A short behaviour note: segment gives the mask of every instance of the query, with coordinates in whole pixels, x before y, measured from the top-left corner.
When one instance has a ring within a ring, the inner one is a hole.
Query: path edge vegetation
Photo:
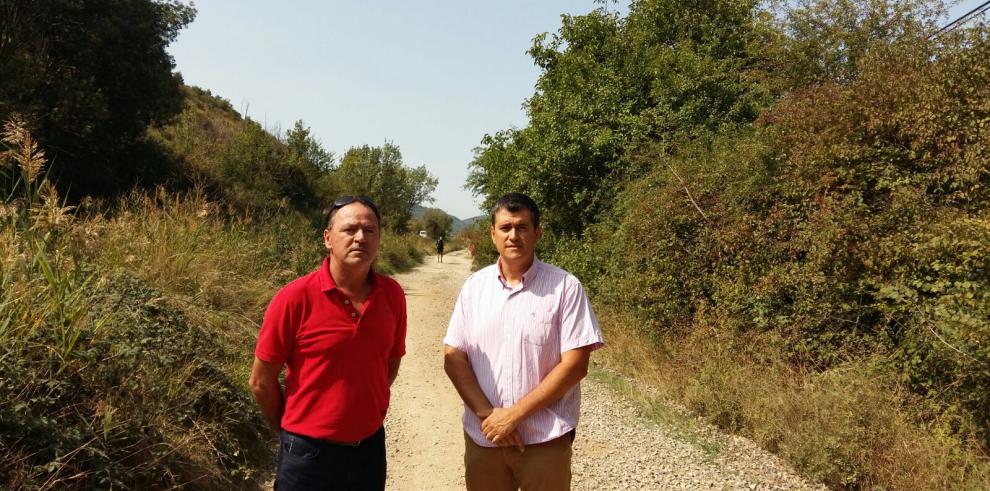
[[[377,202],[383,214],[383,242],[375,268],[390,275],[419,265],[431,244],[408,231],[412,205],[430,201],[438,181],[421,166],[407,166],[398,147],[390,143],[349,148],[340,158],[325,149],[301,120],[288,130],[269,129],[234,110],[229,102],[205,90],[183,85],[167,53],[137,54],[132,68],[149,76],[123,84],[129,90],[157,100],[168,110],[134,120],[118,80],[90,77],[83,82],[60,80],[58,87],[37,87],[47,70],[75,66],[75,73],[113,73],[117,57],[64,57],[63,42],[79,52],[101,52],[100,43],[113,35],[76,38],[77,30],[53,32],[32,24],[46,12],[72,26],[87,26],[94,12],[65,5],[15,4],[8,6],[26,13],[8,18],[17,43],[0,50],[0,64],[8,75],[0,85],[0,120],[4,124],[0,155],[0,454],[0,487],[15,489],[82,489],[127,488],[255,489],[269,474],[275,448],[246,387],[256,334],[268,299],[285,283],[316,268],[324,255],[321,235],[326,206],[339,194],[366,194]],[[130,23],[154,18],[164,32],[132,31],[162,50],[195,13],[180,2],[147,1],[102,18],[99,28],[109,33],[130,31]],[[115,118],[140,129],[109,138]],[[80,106],[81,100],[94,109],[64,120],[56,117]],[[72,120],[88,126],[90,134],[71,127]],[[169,86],[163,91],[142,86],[142,82]],[[69,152],[80,144],[95,152]],[[146,49],[142,41],[121,49]]]
[[[990,32],[982,23],[930,38],[940,24],[940,3],[908,1],[806,1],[783,5],[750,1],[690,2],[632,1],[626,14],[600,8],[586,15],[564,15],[559,31],[536,37],[530,53],[542,72],[527,106],[529,125],[486,135],[476,153],[467,185],[489,204],[506,191],[524,191],[543,205],[545,232],[540,257],[577,274],[593,297],[610,345],[598,355],[606,370],[636,378],[727,431],[743,435],[787,460],[801,473],[834,489],[986,489],[990,483],[990,264],[990,92]],[[491,263],[495,251],[479,240],[478,264]]]
[[[4,126],[0,173],[10,186],[0,207],[0,360],[0,451],[6,463],[0,471],[0,482],[13,489],[163,488],[176,486],[203,489],[255,488],[268,477],[274,446],[246,388],[255,337],[266,302],[285,283],[315,268],[323,254],[319,230],[304,216],[288,208],[261,215],[232,210],[211,199],[205,191],[136,190],[109,203],[90,200],[69,206],[47,178],[46,154],[16,117]],[[382,248],[394,252],[382,256],[376,268],[398,273],[420,263],[428,244],[418,237],[386,231]]]
[[[782,5],[746,0],[695,2],[635,0],[624,14],[602,7],[586,15],[564,15],[558,32],[537,36],[529,53],[542,72],[527,106],[530,124],[483,138],[467,185],[489,203],[506,191],[525,191],[544,206],[546,228],[541,257],[577,273],[593,296],[610,344],[599,358],[609,370],[636,377],[726,430],[747,436],[834,489],[990,488],[990,262],[990,92],[988,29],[980,24],[931,38],[941,4],[911,0],[804,1]],[[22,5],[45,10],[14,18],[18,43],[0,43],[0,119],[7,121],[0,153],[0,458],[0,481],[11,488],[251,488],[271,464],[271,446],[244,387],[253,341],[264,305],[281,283],[316,267],[322,207],[335,194],[369,194],[389,217],[380,268],[415,266],[428,244],[407,234],[410,206],[428,199],[437,183],[422,167],[407,167],[393,144],[352,148],[337,160],[300,121],[286,132],[261,127],[209,92],[184,86],[164,48],[196,14],[180,2],[134,2],[108,16],[65,2]],[[145,37],[143,43],[116,43],[116,56],[95,56],[113,36],[90,35],[99,27]],[[480,263],[494,257],[482,223],[476,244]],[[137,78],[117,77],[113,61],[129,58]]]

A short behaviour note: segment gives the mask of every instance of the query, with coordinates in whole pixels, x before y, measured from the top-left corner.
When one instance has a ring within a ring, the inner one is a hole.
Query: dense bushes
[[[14,183],[0,218],[0,382],[4,395],[0,402],[0,454],[7,463],[0,472],[0,482],[15,488],[82,488],[194,486],[199,488],[250,486],[271,457],[264,426],[243,386],[254,332],[250,327],[273,288],[270,275],[250,270],[252,279],[228,285],[229,293],[245,295],[234,302],[223,302],[210,290],[223,280],[236,280],[247,268],[285,267],[293,256],[268,258],[263,234],[223,223],[204,200],[135,196],[120,205],[113,219],[93,210],[81,221],[61,205],[53,187],[38,178],[44,159],[23,128],[8,123],[5,141],[14,151],[3,158],[3,171]]]
[[[628,156],[640,145],[651,143],[668,144],[674,136],[718,128],[722,124],[752,121],[771,95],[765,85],[753,82],[763,76],[755,49],[762,44],[765,28],[755,1],[685,2],[660,0],[631,2],[629,15],[623,18],[597,10],[581,17],[564,15],[559,33],[537,36],[529,53],[543,71],[527,104],[529,126],[484,136],[467,184],[486,199],[486,207],[506,191],[519,191],[531,195],[546,209],[545,223],[553,234],[576,235],[607,213],[626,180],[640,176],[644,169]]]
[[[413,234],[401,234],[385,233],[382,238],[379,255],[374,266],[375,270],[384,274],[392,274],[408,270],[420,264],[428,249],[424,249],[421,238]]]
[[[668,391],[724,427],[745,433],[788,457],[806,472],[836,487],[977,486],[986,484],[986,457],[990,442],[990,269],[987,264],[990,221],[990,94],[990,35],[983,26],[929,40],[932,9],[914,2],[804,2],[774,19],[758,14],[735,16],[737,2],[715,2],[740,28],[711,30],[709,38],[691,32],[651,51],[655,38],[626,38],[646,53],[702,52],[708,68],[740,84],[677,92],[686,86],[662,72],[652,72],[650,84],[673,86],[664,98],[619,97],[640,109],[631,112],[610,98],[644,84],[640,71],[603,79],[593,71],[571,72],[568,63],[587,56],[580,27],[597,19],[566,21],[559,33],[573,44],[552,46],[533,103],[571,95],[540,92],[571,90],[550,85],[566,73],[572,86],[611,87],[588,104],[605,114],[589,120],[559,109],[531,106],[531,126],[515,132],[532,139],[490,139],[475,161],[474,185],[490,199],[527,180],[535,158],[542,173],[568,178],[574,166],[597,161],[581,155],[564,156],[569,166],[558,166],[531,137],[549,124],[574,136],[617,128],[611,119],[676,114],[672,126],[657,125],[650,137],[620,139],[614,165],[623,167],[593,192],[612,201],[577,219],[543,191],[550,230],[542,251],[553,261],[581,276],[604,312],[620,313],[622,324],[654,342],[664,370],[687,364],[683,376],[672,379]],[[688,119],[693,102],[709,108],[713,91],[739,103],[759,101],[760,94],[775,94],[756,112],[717,111]],[[774,431],[769,420],[783,414],[812,414],[815,403],[840,413],[820,417],[825,433],[785,425]],[[666,1],[637,1],[619,27],[645,22],[668,10]],[[896,476],[911,467],[954,477],[940,482]],[[623,66],[627,52],[601,53],[594,67]],[[738,41],[756,36],[768,42],[738,50],[720,51]],[[662,58],[690,72],[698,57]],[[888,405],[897,417],[885,418],[867,406]],[[790,67],[780,74],[766,71],[773,65]],[[805,384],[817,385],[816,391],[790,390]],[[951,448],[953,459],[940,459],[938,452]],[[912,450],[899,453],[876,448],[889,446]],[[677,28],[653,25],[663,33]]]
[[[219,366],[217,361],[243,355],[243,347],[228,346],[210,329],[195,325],[171,302],[139,280],[122,273],[97,284],[91,272],[78,284],[45,278],[45,259],[39,255],[12,283],[6,295],[33,295],[46,301],[35,304],[37,310],[15,312],[25,306],[14,301],[0,312],[4,319],[33,318],[38,322],[21,324],[3,333],[4,355],[0,360],[0,384],[11,397],[0,403],[0,429],[4,443],[2,451],[8,464],[0,474],[0,481],[15,487],[160,487],[200,482],[202,487],[228,487],[246,484],[269,459],[264,427],[240,381]],[[58,309],[76,309],[68,326]],[[64,269],[56,275],[86,274]],[[63,268],[67,265],[59,261],[49,265]]]
[[[173,73],[174,61],[166,49],[183,27],[193,20],[196,9],[179,1],[132,0],[54,1],[7,0],[0,4],[3,34],[0,41],[0,122],[19,112],[25,117],[39,139],[45,142],[60,189],[71,192],[74,202],[89,194],[105,196],[127,191],[135,183],[161,183],[173,173],[174,163],[162,158],[155,146],[143,138],[148,123],[166,121],[182,109],[181,77]]]
[[[262,215],[274,212],[287,205],[317,220],[325,204],[339,192],[323,164],[300,154],[299,145],[285,145],[254,121],[242,117],[223,99],[195,87],[184,87],[185,102],[183,111],[170,124],[152,127],[149,132],[153,140],[159,143],[177,164],[177,189],[198,185],[234,209]],[[311,144],[319,151],[320,146],[307,135],[303,135],[302,145]]]
[[[781,335],[781,353],[798,366],[842,371],[861,360],[878,358],[883,379],[900,381],[925,398],[908,414],[937,433],[990,442],[990,350],[990,269],[987,265],[990,209],[987,202],[990,101],[986,96],[988,42],[980,32],[962,49],[932,54],[909,43],[870,56],[859,79],[843,85],[826,84],[791,94],[764,115],[758,127],[742,132],[723,130],[717,137],[699,138],[670,156],[643,153],[655,163],[652,171],[626,188],[616,223],[604,222],[586,232],[587,248],[601,250],[603,275],[590,281],[601,299],[631,315],[653,337],[716,327],[730,338],[749,332]],[[840,432],[857,431],[839,424],[833,428],[842,447],[820,447],[821,457],[792,456],[806,471],[839,487],[886,482],[858,458],[857,439]],[[829,459],[852,467],[819,467]],[[598,231],[618,228],[614,239]],[[560,254],[564,264],[573,264],[573,255]],[[858,431],[882,431],[871,426]]]
[[[151,139],[163,147],[180,171],[175,177],[176,189],[187,190],[197,184],[214,198],[237,210],[253,214],[261,218],[289,207],[311,219],[315,227],[325,219],[325,207],[336,197],[343,194],[370,196],[379,206],[384,227],[394,232],[404,233],[414,205],[430,201],[438,181],[423,166],[411,167],[404,164],[400,149],[390,142],[376,148],[366,145],[349,149],[338,163],[300,120],[283,135],[279,131],[272,135],[258,123],[237,113],[226,100],[192,86],[183,89],[186,97],[184,109],[171,124],[149,128]]]
[[[0,203],[0,395],[0,486],[14,488],[256,488],[272,463],[274,446],[246,387],[257,329],[264,307],[279,286],[315,268],[324,252],[319,230],[287,205],[267,216],[232,212],[196,193],[182,195],[136,192],[112,204],[87,201],[77,211],[63,207],[53,187],[42,180],[44,157],[24,129],[9,123],[5,142],[13,152],[0,155],[0,168],[11,199]],[[379,268],[390,272],[410,265],[419,258],[414,238],[397,237],[386,233]]]
[[[638,321],[634,318],[614,315],[607,310],[601,312],[609,347],[597,354],[596,361],[610,369],[631,374],[653,386],[662,389],[663,399],[673,399],[722,428],[744,436],[784,458],[806,475],[834,489],[985,489],[990,481],[990,467],[973,441],[967,441],[936,427],[935,431],[917,423],[919,411],[929,413],[935,426],[953,419],[941,416],[939,407],[932,407],[920,396],[910,393],[884,365],[884,356],[848,363],[839,368],[821,371],[796,366],[782,357],[784,341],[774,333],[742,334],[701,326],[683,335],[668,335],[653,344],[623,328]]]

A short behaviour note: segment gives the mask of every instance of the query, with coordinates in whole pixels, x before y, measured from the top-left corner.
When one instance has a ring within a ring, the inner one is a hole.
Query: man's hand
[[[520,452],[525,450],[524,442],[518,432],[513,430],[505,437],[498,437],[496,442],[490,438],[488,440],[500,447],[514,446],[518,448]],[[490,408],[476,414],[482,422],[483,433],[485,422],[493,413],[496,409]],[[500,411],[505,411],[502,409],[497,409]]]
[[[484,418],[481,425],[482,432],[492,443],[499,444],[514,434],[517,427],[521,420],[511,406],[510,408],[494,408],[488,417]]]
[[[517,447],[520,452],[525,452],[525,447],[522,439],[516,431],[514,431],[508,436],[504,440],[500,439],[498,446],[513,446]]]

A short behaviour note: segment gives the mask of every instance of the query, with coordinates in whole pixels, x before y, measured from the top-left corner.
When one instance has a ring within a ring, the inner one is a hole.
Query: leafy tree
[[[453,218],[449,215],[441,210],[436,208],[429,208],[424,213],[422,220],[425,229],[431,238],[436,239],[443,237],[449,239],[453,223]]]
[[[385,226],[396,232],[406,232],[412,212],[412,207],[420,203],[433,201],[432,194],[439,181],[429,173],[424,166],[406,167],[403,163],[399,147],[387,142],[381,147],[373,147],[366,145],[349,149],[343,157],[334,175],[338,188],[345,194],[359,194],[371,197],[379,206]]]
[[[990,142],[984,129],[990,114],[988,98],[990,39],[985,28],[932,43],[917,26],[911,36],[870,45],[849,77],[824,80],[784,95],[757,123],[721,128],[717,133],[680,143],[671,155],[662,147],[632,156],[660,164],[624,186],[611,219],[584,230],[584,240],[559,248],[554,260],[571,270],[591,273],[588,284],[600,299],[632,315],[656,337],[709,326],[728,336],[769,331],[782,340],[789,358],[822,371],[857,360],[882,358],[888,375],[898,377],[934,406],[944,407],[938,418],[955,422],[937,431],[972,436],[989,445],[990,327],[988,250],[990,198]],[[874,478],[831,475],[826,482]]]
[[[644,174],[656,161],[635,158],[636,154],[660,156],[672,153],[676,147],[727,125],[753,122],[772,102],[794,88],[830,81],[846,82],[856,76],[866,53],[930,31],[942,10],[940,2],[861,0],[806,0],[773,12],[754,0],[726,0],[710,1],[634,0],[624,18],[600,9],[583,16],[563,16],[558,32],[537,36],[529,53],[542,70],[534,95],[528,100],[529,126],[484,136],[472,164],[467,186],[490,201],[511,190],[530,194],[546,208],[547,228],[560,235],[577,236],[608,212],[625,183]]]
[[[600,9],[583,16],[562,16],[562,25],[556,34],[537,36],[529,53],[542,71],[535,94],[528,100],[529,127],[485,136],[474,160],[467,186],[490,201],[507,191],[522,191],[532,195],[546,209],[547,229],[562,235],[577,235],[609,209],[623,181],[640,175],[650,164],[626,158],[643,144],[669,146],[682,135],[713,130],[726,123],[750,122],[771,99],[760,74],[762,60],[757,50],[768,22],[753,0],[680,2],[671,0],[642,0],[631,2],[629,15],[623,18]]]
[[[335,170],[335,156],[333,152],[327,151],[319,140],[312,136],[310,128],[305,126],[302,120],[297,120],[292,128],[286,132],[285,143],[293,160],[302,165],[309,166],[324,172],[329,172]]]
[[[241,208],[257,212],[273,209],[282,203],[290,204],[296,209],[308,214],[314,214],[325,204],[326,196],[319,187],[320,175],[315,168],[294,161],[292,154],[256,122],[248,120],[233,137],[224,152],[219,158],[219,172],[211,171],[222,195],[229,202]]]
[[[860,65],[868,54],[883,47],[888,47],[899,41],[922,37],[934,31],[946,10],[942,1],[915,0],[886,1],[882,0],[802,0],[782,12],[779,29],[784,35],[779,46],[783,51],[776,60],[777,71],[785,80],[785,89],[830,82],[846,83],[855,79],[861,71]]]
[[[776,11],[761,10],[751,1],[674,2],[634,0],[627,17],[611,19],[600,12],[565,20],[557,36],[538,38],[531,53],[543,71],[529,106],[530,125],[486,136],[476,154],[467,185],[490,201],[506,190],[526,190],[544,203],[545,221],[552,229],[550,259],[578,275],[603,307],[620,313],[629,325],[669,347],[704,339],[703,346],[741,346],[758,364],[791,361],[798,370],[831,374],[867,366],[869,375],[889,382],[914,418],[937,440],[959,441],[961,453],[972,449],[981,466],[990,443],[990,258],[990,91],[990,31],[983,25],[929,39],[942,4],[933,1],[833,0],[793,2]],[[840,428],[832,434],[849,441],[849,454],[823,450],[834,465],[823,469],[798,456],[795,463],[833,488],[898,487],[890,477],[887,450],[867,441],[857,417],[856,429],[846,437]],[[478,246],[482,265],[495,254]],[[712,417],[725,422],[721,399]],[[984,470],[974,469],[977,483],[985,482]],[[876,462],[863,457],[880,448]],[[903,461],[913,469],[916,453]],[[933,466],[955,466],[939,459]]]
[[[338,194],[333,172],[320,167],[333,164],[333,154],[325,150],[301,122],[280,137],[270,134],[257,122],[242,116],[225,100],[199,88],[186,86],[183,90],[185,101],[183,111],[168,124],[151,126],[148,131],[148,138],[165,151],[176,167],[180,178],[170,182],[176,189],[196,185],[208,193],[211,198],[221,200],[237,210],[267,216],[288,205],[312,219],[317,227],[324,220],[323,207]]]
[[[180,111],[182,106],[181,78],[172,72],[175,63],[165,48],[196,15],[193,7],[174,0],[94,0],[82,2],[71,0],[30,1],[10,0],[0,4],[0,120],[15,112],[25,115],[38,138],[48,150],[53,173],[73,196],[110,192],[129,186],[138,179],[163,178],[169,167],[160,161],[155,164],[148,159],[148,151],[139,145],[149,123],[166,120]]]

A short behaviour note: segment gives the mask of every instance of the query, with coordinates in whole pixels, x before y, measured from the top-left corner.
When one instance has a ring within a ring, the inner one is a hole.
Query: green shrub
[[[990,441],[990,313],[990,220],[983,218],[958,217],[935,222],[929,231],[917,235],[893,267],[890,279],[880,287],[877,295],[881,310],[888,319],[902,325],[895,366],[905,379],[922,394],[948,402],[947,415],[952,416],[952,426],[944,429],[953,432],[961,430],[974,431]],[[968,427],[966,413],[975,418],[974,427]]]
[[[475,247],[475,256],[473,260],[472,269],[477,270],[495,263],[498,257],[498,252],[490,237],[491,220],[486,219],[480,220],[473,224],[471,235],[477,239],[474,241]],[[543,247],[538,247],[537,252],[538,256],[542,251]]]
[[[990,483],[990,461],[980,449],[980,442],[947,430],[941,425],[955,419],[938,406],[905,389],[889,370],[887,359],[881,355],[820,371],[797,368],[787,358],[787,343],[774,333],[727,333],[713,325],[653,342],[636,330],[633,320],[602,312],[603,329],[611,346],[595,358],[609,369],[635,376],[660,390],[658,398],[678,400],[694,413],[724,429],[745,436],[791,463],[803,474],[834,489],[985,489]]]
[[[662,352],[699,337],[728,345],[704,349],[677,390],[679,398],[723,427],[748,434],[832,487],[942,488],[986,483],[985,459],[990,445],[990,286],[988,218],[990,211],[990,97],[985,89],[990,82],[990,35],[982,27],[957,38],[943,38],[940,45],[909,36],[865,54],[856,77],[797,89],[783,97],[753,125],[728,126],[680,140],[643,144],[625,157],[632,168],[645,169],[644,175],[625,184],[613,210],[575,239],[556,239],[552,258],[584,274],[602,310],[618,312]],[[794,401],[774,403],[770,384],[746,385],[763,371],[796,387]],[[765,348],[777,356],[771,363],[754,362]],[[786,414],[795,422],[775,425],[769,419]],[[734,349],[753,359],[732,360]],[[899,407],[890,415],[880,408]]]
[[[271,218],[271,225],[256,222],[250,215],[225,212],[201,194],[135,193],[115,203],[110,214],[97,203],[84,204],[76,213],[62,206],[54,188],[41,178],[45,158],[21,126],[8,124],[4,139],[11,151],[3,153],[0,168],[9,177],[7,195],[14,199],[0,203],[0,386],[0,457],[8,464],[0,467],[0,486],[15,488],[160,488],[164,487],[221,488],[256,488],[273,459],[269,433],[245,387],[257,329],[266,302],[281,284],[315,267],[322,253],[318,234],[302,216],[289,210]]]
[[[180,192],[198,186],[207,192],[211,199],[222,201],[240,212],[266,216],[279,213],[289,206],[318,223],[322,209],[339,191],[332,179],[330,169],[324,168],[297,154],[276,136],[269,133],[258,123],[237,113],[226,100],[194,87],[184,87],[185,99],[183,112],[171,123],[149,128],[150,139],[165,148],[172,160],[178,163],[181,173],[176,178]],[[323,151],[316,141],[307,140],[319,150]]]
[[[9,397],[0,402],[0,432],[4,443],[0,451],[9,463],[0,474],[0,481],[15,487],[56,486],[61,488],[160,487],[197,483],[195,487],[251,487],[250,481],[271,457],[265,429],[241,380],[224,371],[225,360],[244,356],[242,349],[232,349],[219,337],[191,323],[181,311],[139,280],[123,273],[97,281],[94,273],[63,259],[50,262],[37,250],[34,260],[22,268],[15,283],[4,289],[0,318],[18,327],[0,331],[3,349],[0,359],[0,386]],[[35,302],[22,301],[29,295]]]
[[[375,266],[377,271],[389,275],[410,270],[421,263],[425,254],[419,236],[413,233],[400,234],[384,231],[379,254]]]

